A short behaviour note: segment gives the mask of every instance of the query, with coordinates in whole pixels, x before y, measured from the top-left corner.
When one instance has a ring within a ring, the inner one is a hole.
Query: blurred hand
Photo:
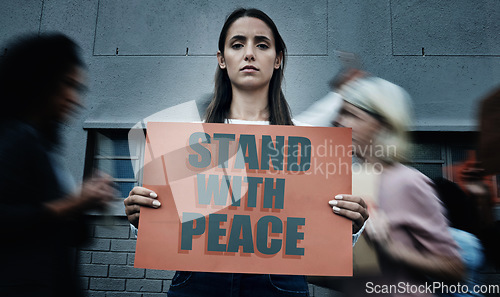
[[[464,181],[468,181],[471,182],[476,181],[480,181],[483,179],[485,170],[482,167],[480,162],[474,161],[467,161],[465,165],[464,169],[460,171],[459,176],[460,174],[459,178]]]
[[[465,191],[469,194],[478,197],[485,196],[489,195],[489,190],[488,186],[484,182],[485,171],[482,167],[480,162],[474,161],[469,161],[465,163],[465,167],[459,173],[459,178],[462,182]]]
[[[117,190],[113,186],[113,182],[110,176],[105,176],[94,178],[87,180],[82,184],[80,194],[80,198],[82,203],[85,210],[99,210],[103,209],[108,206],[109,202],[113,200],[117,195]]]
[[[332,209],[335,214],[346,217],[352,221],[353,228],[352,229],[353,234],[357,233],[360,230],[364,223],[369,217],[366,204],[364,200],[360,197],[351,195],[342,194],[335,196],[334,200],[329,201],[329,205],[332,206]]]
[[[156,199],[158,195],[154,192],[146,188],[135,186],[130,192],[128,197],[124,201],[125,208],[125,212],[130,223],[137,228],[139,223],[140,207],[143,206],[155,208],[159,208],[162,204]]]
[[[370,219],[367,223],[365,230],[367,235],[370,240],[377,243],[382,246],[385,246],[390,240],[389,227],[389,223],[387,217],[384,213],[380,211],[376,211],[373,209],[371,209],[370,214],[371,214]]]
[[[100,210],[105,208],[117,195],[117,191],[113,186],[113,182],[110,176],[107,175],[89,179],[84,181],[79,191],[64,198],[52,201],[44,204],[47,209],[53,216],[60,217],[70,217],[79,215],[91,210]]]

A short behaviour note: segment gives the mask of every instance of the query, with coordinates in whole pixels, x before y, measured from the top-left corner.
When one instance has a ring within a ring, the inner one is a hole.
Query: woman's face
[[[261,19],[250,17],[243,17],[236,20],[230,27],[227,33],[224,48],[224,55],[219,51],[217,55],[220,69],[226,69],[233,88],[238,88],[242,90],[254,90],[268,87],[273,74],[274,70],[279,68],[281,64],[282,54],[278,55],[276,53],[274,36],[270,28]]]
[[[335,126],[348,127],[352,128],[352,137],[354,149],[354,153],[359,157],[364,158],[369,157],[366,155],[370,153],[369,147],[374,144],[378,133],[380,132],[383,127],[380,121],[367,112],[345,101],[344,101],[339,114],[334,124]]]
[[[85,80],[83,71],[79,68],[75,67],[63,77],[58,89],[52,98],[52,105],[49,112],[52,119],[60,122],[64,122],[68,120],[70,115],[76,112],[77,109],[82,106],[80,97],[82,92],[85,88],[84,81]]]

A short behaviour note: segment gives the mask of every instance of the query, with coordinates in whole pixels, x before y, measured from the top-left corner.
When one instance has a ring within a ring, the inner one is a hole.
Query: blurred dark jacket
[[[78,217],[56,219],[48,214],[43,205],[47,202],[59,199],[68,194],[63,192],[61,184],[57,178],[55,169],[49,154],[52,147],[31,125],[17,121],[0,126],[0,218],[3,229],[2,244],[0,248],[3,259],[0,271],[0,296],[81,296],[76,269],[76,251],[74,247],[83,243],[87,235],[86,226],[82,218]]]

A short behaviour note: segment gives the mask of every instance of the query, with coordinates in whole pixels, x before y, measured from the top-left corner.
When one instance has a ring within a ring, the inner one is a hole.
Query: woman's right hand
[[[157,194],[151,190],[141,187],[135,186],[130,192],[128,197],[124,200],[125,210],[128,219],[131,224],[138,228],[140,211],[140,207],[143,206],[155,208],[160,208],[161,204],[157,199]]]

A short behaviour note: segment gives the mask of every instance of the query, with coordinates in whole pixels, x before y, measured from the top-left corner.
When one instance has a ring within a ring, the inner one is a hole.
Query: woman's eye
[[[259,44],[256,46],[262,49],[267,49],[270,47],[266,44]]]
[[[233,44],[231,47],[231,48],[236,49],[242,48],[244,46],[241,44]]]
[[[339,116],[340,115],[345,117],[358,118],[357,116],[350,112],[344,109],[343,109],[339,112]]]

